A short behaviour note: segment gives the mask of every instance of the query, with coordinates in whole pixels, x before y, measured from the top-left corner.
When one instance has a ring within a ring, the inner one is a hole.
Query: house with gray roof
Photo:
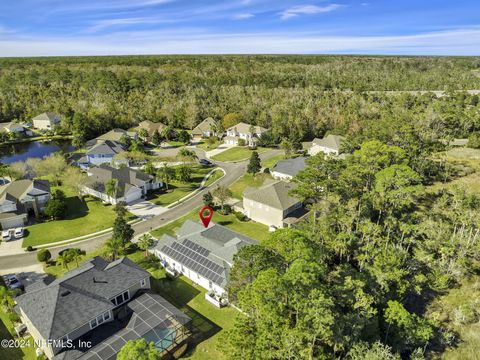
[[[198,141],[202,139],[202,138],[206,138],[215,135],[215,120],[211,117],[209,117],[205,119],[200,123],[192,130],[191,134],[194,140]]]
[[[123,137],[127,137],[131,139],[131,140],[135,140],[138,139],[138,134],[134,131],[129,131],[119,128],[115,128],[104,134],[97,137],[97,138],[90,140],[86,143],[87,147],[91,147],[97,144],[102,143],[106,141],[110,141],[118,143],[121,143],[121,141]]]
[[[267,129],[260,126],[251,125],[243,122],[239,123],[227,129],[226,133],[226,137],[224,139],[225,144],[234,145],[238,145],[239,139],[243,139],[248,146],[255,146],[261,136],[261,135],[267,131]]]
[[[341,148],[342,142],[346,139],[342,136],[336,135],[331,135],[331,134],[321,139],[316,138],[310,143],[308,143],[306,149],[311,156],[313,156],[321,152],[322,152],[326,155],[331,155],[338,156],[341,152]]]
[[[9,133],[31,136],[33,135],[32,131],[25,125],[23,124],[11,122],[6,122],[4,123],[0,123],[0,132],[4,132]]]
[[[177,232],[175,237],[165,234],[158,240],[152,251],[162,262],[163,266],[168,270],[182,274],[210,292],[219,296],[226,296],[226,288],[228,281],[230,269],[233,265],[234,256],[240,248],[258,243],[252,239],[213,222],[206,228],[201,223],[187,220]]]
[[[278,180],[282,180],[289,181],[301,171],[305,169],[305,163],[306,157],[299,156],[301,157],[297,157],[278,161],[277,164],[270,169],[270,173],[273,178]]]
[[[41,130],[51,130],[60,124],[61,119],[59,115],[55,113],[51,112],[46,112],[36,116],[32,119],[34,129],[35,128]]]
[[[116,141],[110,140],[106,140],[95,144],[88,149],[85,154],[75,161],[76,164],[83,169],[86,170],[92,166],[97,166],[103,164],[109,164],[118,166],[122,164],[128,165],[128,161],[115,156],[125,152],[124,146],[120,143]]]
[[[34,180],[22,179],[0,186],[0,224],[3,229],[8,229],[25,225],[29,216],[39,217],[44,211],[45,206],[50,197],[50,183],[46,180]]]
[[[107,203],[116,204],[120,202],[125,202],[128,204],[140,199],[147,194],[148,191],[158,189],[164,184],[151,175],[126,167],[115,168],[107,164],[101,164],[101,165],[89,168],[87,172],[88,178],[88,182],[83,188],[83,192],[96,197]],[[115,195],[107,194],[107,190],[109,181],[115,184]]]
[[[101,360],[106,359],[115,359],[117,353],[127,341],[144,337],[150,341],[156,341],[162,345],[162,350],[173,345],[174,341],[163,342],[164,336],[179,324],[183,325],[189,323],[189,318],[158,295],[150,293],[150,274],[126,257],[109,263],[100,257],[96,257],[51,283],[43,282],[27,290],[25,294],[16,298],[16,309],[31,335],[41,346],[42,351],[50,359],[68,360],[83,359]]]
[[[290,191],[294,189],[296,185],[292,183],[288,183],[284,181],[268,181],[258,188],[248,187],[245,190],[243,196],[243,212],[246,216],[255,221],[269,226],[270,230],[287,227],[291,225],[299,218],[305,214],[302,202],[297,198],[291,195]]]

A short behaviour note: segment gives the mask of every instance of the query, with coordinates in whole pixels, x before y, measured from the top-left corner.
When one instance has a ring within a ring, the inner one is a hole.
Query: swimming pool
[[[170,347],[173,343],[175,339],[176,335],[176,331],[172,329],[166,328],[154,328],[145,334],[143,337],[147,342],[153,342],[156,348],[162,352]]]

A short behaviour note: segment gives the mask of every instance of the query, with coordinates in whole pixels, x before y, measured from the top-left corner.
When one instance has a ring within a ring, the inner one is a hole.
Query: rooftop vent
[[[66,291],[61,292],[61,296],[64,297],[70,294],[71,292],[68,290],[64,290]]]

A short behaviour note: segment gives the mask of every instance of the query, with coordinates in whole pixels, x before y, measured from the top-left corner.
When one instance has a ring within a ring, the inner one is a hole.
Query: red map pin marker
[[[200,218],[202,221],[205,227],[206,228],[207,228],[213,215],[213,210],[212,208],[208,206],[205,206],[200,210],[199,214]]]

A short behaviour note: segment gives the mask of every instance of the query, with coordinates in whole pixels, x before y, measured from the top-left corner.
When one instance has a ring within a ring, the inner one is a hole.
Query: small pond
[[[25,143],[5,145],[0,147],[0,163],[7,164],[19,161],[24,161],[29,158],[42,158],[50,155],[58,151],[70,152],[75,150],[75,147],[72,145],[71,140],[53,140],[48,142],[42,142],[36,141]]]

